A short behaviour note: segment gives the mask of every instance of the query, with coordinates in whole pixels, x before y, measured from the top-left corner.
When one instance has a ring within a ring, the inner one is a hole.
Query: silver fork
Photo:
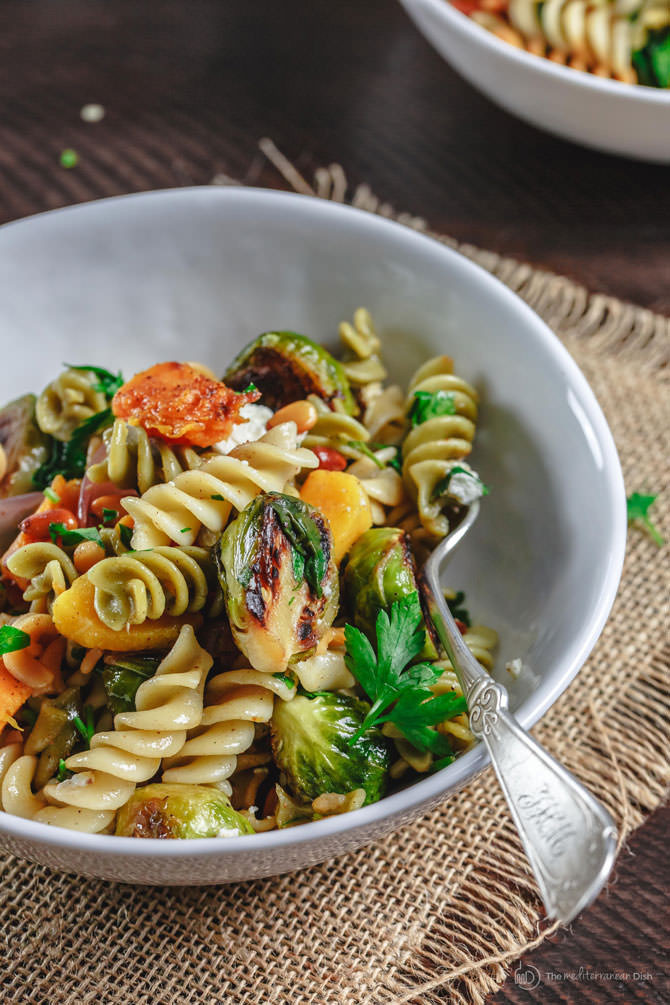
[[[468,532],[479,512],[479,502],[474,502],[461,522],[435,549],[425,564],[422,577],[429,613],[440,641],[455,669],[468,704],[471,732],[486,746],[541,892],[547,915],[567,924],[596,897],[606,881],[616,857],[617,833],[612,817],[587,789],[522,728],[508,707],[508,693],[504,686],[491,678],[470,653],[441,593],[439,573],[443,562]]]

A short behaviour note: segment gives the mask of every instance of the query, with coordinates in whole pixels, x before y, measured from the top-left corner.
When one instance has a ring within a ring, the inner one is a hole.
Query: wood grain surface
[[[102,196],[153,188],[208,183],[219,171],[261,184],[280,184],[256,148],[259,137],[268,136],[306,173],[337,159],[353,183],[365,182],[396,207],[425,217],[436,230],[567,275],[589,287],[670,314],[670,194],[668,169],[589,152],[528,127],[492,105],[452,72],[420,36],[393,0],[331,3],[324,0],[187,0],[35,0],[3,3],[0,15],[0,221]],[[621,857],[613,884],[576,923],[522,962],[537,969],[541,983],[532,990],[511,978],[491,1003],[670,1002],[669,917],[670,857],[667,850],[670,809],[654,814]],[[105,120],[94,125],[81,122],[80,107],[97,101],[106,108]],[[66,171],[58,161],[64,147],[78,151],[78,166]],[[652,979],[589,978],[588,973],[652,974]]]

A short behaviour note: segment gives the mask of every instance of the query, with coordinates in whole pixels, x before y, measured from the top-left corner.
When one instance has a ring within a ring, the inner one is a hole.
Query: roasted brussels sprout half
[[[326,350],[307,337],[293,332],[269,332],[258,337],[239,354],[228,369],[223,379],[233,389],[242,390],[252,383],[262,392],[262,402],[276,409],[311,394],[317,395],[333,409],[336,401],[347,414],[354,415],[358,410],[342,365]]]
[[[79,688],[73,687],[67,689],[54,699],[43,699],[40,706],[39,713],[25,745],[25,754],[39,755],[33,782],[35,789],[41,789],[58,771],[60,761],[66,759],[80,742],[81,737],[74,723],[75,718],[82,716],[82,706]]]
[[[670,88],[670,26],[666,25],[658,29],[647,30],[645,34],[644,45],[632,53],[632,60],[640,84],[662,88]]]
[[[296,498],[278,493],[264,493],[256,497],[225,530],[215,551],[230,627],[236,644],[256,669],[268,672],[282,672],[293,658],[312,649],[333,621],[338,607],[339,591],[338,574],[332,555],[332,539],[327,523],[317,509]]]
[[[390,760],[389,744],[378,729],[372,728],[349,746],[348,741],[361,726],[370,708],[369,704],[356,698],[332,692],[323,692],[315,694],[301,694],[287,702],[277,702],[270,724],[273,754],[284,786],[297,800],[310,801],[325,793],[345,794],[356,789],[364,789],[366,794],[365,804],[379,800],[385,793]]]
[[[48,455],[50,439],[38,427],[35,418],[36,395],[27,394],[7,404],[0,412],[0,441],[6,457],[6,472],[0,480],[0,497],[23,494],[34,490],[33,475],[46,459]]]
[[[135,710],[135,696],[138,688],[143,681],[153,676],[160,662],[159,657],[141,656],[124,658],[120,653],[118,658],[114,657],[112,662],[104,666],[101,674],[103,686],[107,697],[107,706],[112,714]]]
[[[404,531],[395,528],[382,527],[370,529],[360,536],[346,557],[342,585],[345,606],[353,622],[374,644],[376,639],[376,621],[379,611],[390,609],[393,602],[416,591],[421,599],[421,591],[418,585],[416,568],[409,537]],[[425,621],[426,645],[417,659],[424,660],[435,660],[438,656],[434,629],[430,621]]]
[[[117,815],[116,834],[120,836],[167,839],[186,839],[212,837],[231,837],[253,833],[253,827],[243,816],[233,809],[227,796],[218,789],[198,785],[157,783],[138,788]]]

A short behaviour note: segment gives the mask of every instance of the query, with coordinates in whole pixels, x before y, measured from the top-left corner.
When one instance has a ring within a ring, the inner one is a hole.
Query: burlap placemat
[[[450,1001],[478,1004],[505,979],[505,964],[540,942],[554,928],[543,926],[541,903],[498,787],[490,770],[451,801],[380,843],[310,870],[274,879],[217,888],[138,888],[63,875],[7,857],[0,860],[0,1000],[7,1005],[31,1003],[157,1005],[226,1003],[311,1005]],[[593,790],[614,815],[623,840],[665,796],[670,780],[670,649],[667,643],[669,585],[667,556],[641,531],[630,532],[624,573],[616,605],[596,649],[574,683],[536,729],[540,740]],[[513,288],[554,328],[589,380],[608,418],[621,456],[628,491],[662,493],[655,513],[665,535],[670,534],[668,511],[670,400],[669,387],[670,321],[608,297],[591,294],[570,281],[469,246],[458,247]],[[260,145],[294,189],[358,205],[428,232],[426,224],[380,203],[364,185],[347,198],[347,181],[337,164],[318,172],[310,186],[267,140]]]

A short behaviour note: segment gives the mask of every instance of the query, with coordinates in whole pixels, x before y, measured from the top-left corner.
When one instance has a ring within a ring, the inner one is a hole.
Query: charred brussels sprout
[[[117,815],[116,834],[120,836],[167,839],[187,839],[211,837],[231,837],[253,833],[251,825],[244,817],[233,809],[226,795],[217,789],[197,785],[156,783],[137,789]]]
[[[135,696],[138,688],[143,681],[153,676],[160,662],[158,657],[132,657],[124,658],[120,656],[103,668],[101,676],[107,699],[108,708],[113,715],[123,712],[135,710]]]
[[[239,354],[228,369],[223,379],[233,389],[242,390],[252,383],[262,392],[263,402],[276,409],[310,394],[317,395],[332,408],[337,400],[347,414],[353,415],[358,411],[343,367],[330,353],[307,337],[293,332],[269,332],[258,337]]]
[[[670,26],[667,25],[655,30],[647,30],[645,34],[644,45],[632,53],[632,62],[638,76],[639,84],[664,88],[670,87]]]
[[[367,703],[356,698],[331,692],[324,692],[312,695],[298,695],[291,701],[277,703],[270,723],[273,754],[286,788],[297,799],[310,801],[325,793],[345,794],[356,789],[364,789],[366,794],[365,804],[375,802],[385,794],[390,755],[388,742],[377,728],[372,728],[349,746],[348,741],[361,726],[370,707]]]
[[[360,536],[345,559],[346,564],[343,577],[343,590],[345,604],[355,625],[374,643],[376,638],[376,619],[380,610],[389,610],[393,602],[416,591],[422,597],[417,581],[416,567],[408,535],[400,529],[382,527],[371,529]],[[436,640],[432,624],[428,622],[423,626],[426,630],[426,644],[418,659],[429,660],[437,658]]]
[[[36,395],[26,394],[0,409],[0,442],[5,452],[7,465],[6,472],[0,483],[0,497],[26,493],[34,489],[33,475],[46,459],[49,451],[50,438],[41,432],[35,420]]]
[[[312,649],[336,616],[339,596],[338,574],[332,555],[332,539],[327,523],[317,509],[296,498],[278,493],[265,493],[256,497],[225,530],[215,551],[230,627],[236,644],[256,669],[268,672],[283,672],[291,659]]]

